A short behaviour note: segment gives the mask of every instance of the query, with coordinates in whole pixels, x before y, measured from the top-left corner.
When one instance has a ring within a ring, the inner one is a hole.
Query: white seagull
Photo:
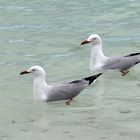
[[[124,76],[129,72],[128,69],[129,69],[135,65],[139,63],[140,63],[140,53],[134,53],[124,56],[113,57],[109,57],[105,56],[102,50],[102,40],[100,36],[96,34],[93,34],[91,35],[85,40],[81,42],[81,45],[88,44],[86,43],[90,43],[92,44],[91,55],[90,65],[90,69],[100,71],[100,70],[103,71],[110,69],[115,69],[119,70],[122,74],[122,76]]]
[[[65,100],[69,100],[67,101],[66,101],[66,105],[70,105],[70,103],[74,97],[78,95],[84,88],[88,87],[91,83],[96,81],[96,80],[102,73],[84,78],[80,79],[81,80],[72,81],[67,83],[63,83],[53,84],[51,85],[47,84],[46,80],[45,79],[45,72],[43,68],[39,66],[33,66],[26,70],[21,72],[20,75],[28,74],[32,74],[34,76],[33,85],[33,89],[34,97],[42,101],[48,101],[46,102],[52,101]]]

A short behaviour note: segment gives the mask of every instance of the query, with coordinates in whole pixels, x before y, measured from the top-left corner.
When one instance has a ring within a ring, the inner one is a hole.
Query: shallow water
[[[139,52],[140,44],[140,32],[139,28],[140,22],[140,0],[124,0],[120,1],[102,0],[82,0],[78,1],[50,0],[1,0],[0,3],[0,44],[0,83],[1,81],[0,90],[0,140],[20,140],[24,139],[31,140],[42,140],[46,139],[55,140],[63,139],[84,140],[100,140],[104,139],[109,140],[139,140],[140,138],[140,78],[140,65],[135,66],[126,77],[122,77],[119,72],[106,72],[96,83],[85,90],[78,96],[75,99],[69,107],[65,106],[64,102],[43,103],[33,100],[32,93],[32,76],[19,76],[20,71],[33,65],[38,64],[44,67],[47,72],[47,82],[51,83],[68,79],[72,80],[93,74],[89,69],[90,51],[90,44],[85,47],[80,46],[80,42],[85,38],[92,33],[99,33],[103,39],[104,50],[105,54],[112,55],[125,55],[134,52]]]

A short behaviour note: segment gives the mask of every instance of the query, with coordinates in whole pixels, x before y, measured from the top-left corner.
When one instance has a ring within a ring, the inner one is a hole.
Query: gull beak
[[[81,42],[81,45],[87,44],[91,42],[87,40],[85,40]]]
[[[20,75],[29,74],[30,72],[29,73],[26,69],[25,71],[20,72]]]

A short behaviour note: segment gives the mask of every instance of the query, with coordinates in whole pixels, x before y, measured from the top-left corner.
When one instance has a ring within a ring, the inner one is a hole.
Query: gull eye
[[[37,70],[33,69],[32,69],[33,72]]]

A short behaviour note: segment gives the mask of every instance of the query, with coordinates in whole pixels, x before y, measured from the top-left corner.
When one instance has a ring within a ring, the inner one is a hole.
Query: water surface
[[[119,72],[106,72],[96,83],[85,90],[75,99],[69,107],[65,106],[64,102],[43,103],[33,100],[32,93],[32,76],[19,76],[19,72],[24,69],[37,64],[43,66],[47,73],[47,82],[51,83],[68,79],[72,80],[93,74],[95,72],[89,71],[90,49],[90,44],[84,47],[80,46],[80,42],[85,38],[92,33],[99,33],[103,39],[104,52],[108,55],[125,55],[134,52],[139,52],[140,44],[140,29],[139,31],[140,19],[139,17],[140,13],[140,0],[124,0],[120,1],[102,0],[83,0],[77,1],[71,0],[67,1],[61,0],[14,0],[0,0],[0,7],[0,81],[1,82],[0,89],[0,140],[20,140],[24,139],[33,140],[42,140],[46,139],[55,140],[65,139],[82,140],[100,140],[104,139],[109,140],[140,140],[140,91],[140,65],[135,66],[126,77],[122,77]]]

